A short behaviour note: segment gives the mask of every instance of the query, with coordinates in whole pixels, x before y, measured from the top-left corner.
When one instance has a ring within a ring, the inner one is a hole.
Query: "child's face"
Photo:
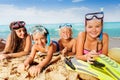
[[[72,34],[71,28],[65,27],[63,28],[61,28],[60,33],[60,37],[64,39],[68,39],[71,38]]]
[[[38,31],[37,33],[33,34],[33,39],[35,43],[35,44],[43,46],[47,45],[46,44],[46,36],[45,38],[44,34],[40,34]]]
[[[87,21],[86,30],[88,35],[93,38],[96,38],[100,35],[102,28],[101,20],[95,19],[91,20],[89,20]]]
[[[25,32],[26,34],[25,28],[20,28],[14,31],[16,32],[16,33],[19,38],[24,38],[25,36]]]

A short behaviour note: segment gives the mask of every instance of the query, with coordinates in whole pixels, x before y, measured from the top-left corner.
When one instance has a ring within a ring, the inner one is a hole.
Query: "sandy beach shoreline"
[[[39,76],[35,77],[33,77],[29,76],[28,72],[26,71],[22,72],[18,72],[17,70],[17,66],[22,63],[23,63],[23,62],[26,58],[26,56],[23,56],[23,57],[11,59],[10,60],[6,60],[0,61],[1,65],[0,63],[0,80],[98,80],[98,79],[92,76],[84,74],[85,73],[77,73],[77,72],[66,69],[64,61],[62,60],[61,59],[53,63],[46,68],[41,72]],[[109,49],[114,48],[120,48],[120,38],[110,38],[109,41]],[[43,60],[43,58],[38,56],[38,57],[35,58],[35,62],[36,60],[39,61]],[[57,57],[55,56],[54,56],[53,59]],[[53,40],[59,40],[57,39],[59,38],[55,39]]]

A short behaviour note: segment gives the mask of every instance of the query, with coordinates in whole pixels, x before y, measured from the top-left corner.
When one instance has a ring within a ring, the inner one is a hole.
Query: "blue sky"
[[[47,24],[46,23],[50,24],[53,23],[64,23],[68,22],[71,23],[75,23],[84,22],[84,15],[89,12],[93,12],[100,11],[100,8],[104,8],[105,17],[104,21],[107,22],[120,22],[120,0],[0,0],[0,24],[9,24],[11,21],[22,20],[26,21],[29,24],[34,24],[32,23],[38,24],[43,23]]]

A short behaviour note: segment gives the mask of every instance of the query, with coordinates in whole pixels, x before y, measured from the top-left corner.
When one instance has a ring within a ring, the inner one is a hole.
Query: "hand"
[[[34,77],[39,75],[42,69],[39,65],[35,66],[30,67],[28,71],[30,75]]]
[[[27,70],[29,67],[29,65],[25,66],[23,63],[19,65],[17,69],[18,72],[21,72]]]
[[[94,50],[90,51],[86,56],[87,58],[87,62],[91,64],[93,63],[92,60],[93,62],[96,58],[97,57],[100,55]]]
[[[67,47],[65,47],[61,52],[64,57],[66,52],[67,54]]]
[[[0,60],[6,59],[8,56],[7,54],[0,54]]]

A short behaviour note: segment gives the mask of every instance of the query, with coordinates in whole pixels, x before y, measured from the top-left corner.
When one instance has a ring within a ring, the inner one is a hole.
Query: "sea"
[[[104,22],[103,32],[108,33],[109,37],[112,38],[120,38],[120,22]],[[47,28],[50,34],[50,37],[53,39],[59,39],[59,25],[61,24],[41,24]],[[71,23],[72,25],[73,37],[76,38],[77,37],[79,32],[86,30],[85,29],[84,23]],[[7,38],[7,37],[10,32],[9,25],[0,25],[0,38],[8,39]],[[26,26],[28,33],[31,33],[31,27],[36,26],[34,25],[39,25],[37,24],[27,24]]]

